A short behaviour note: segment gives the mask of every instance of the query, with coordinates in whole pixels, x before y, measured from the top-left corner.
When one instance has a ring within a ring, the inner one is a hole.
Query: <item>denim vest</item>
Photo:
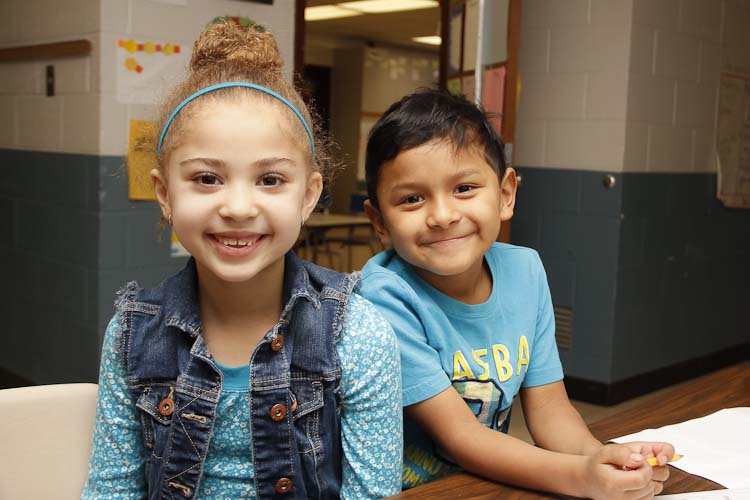
[[[305,262],[289,252],[285,258],[283,309],[280,320],[257,345],[250,361],[250,426],[255,485],[258,499],[286,498],[338,498],[341,485],[342,454],[340,434],[341,395],[340,391],[341,367],[335,348],[344,327],[349,298],[359,279],[358,274],[345,275]],[[199,486],[222,386],[222,374],[210,354],[202,337],[197,292],[197,271],[192,258],[183,270],[154,289],[142,289],[132,282],[122,290],[116,304],[123,332],[121,350],[131,397],[140,412],[146,456],[145,472],[149,499],[194,498]]]

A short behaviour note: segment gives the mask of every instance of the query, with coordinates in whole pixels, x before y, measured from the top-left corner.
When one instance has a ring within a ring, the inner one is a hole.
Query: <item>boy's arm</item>
[[[586,456],[560,453],[535,447],[520,440],[486,427],[477,421],[474,415],[457,392],[451,387],[436,396],[405,408],[406,414],[431,435],[434,439],[453,460],[466,470],[491,479],[529,488],[575,496],[608,500],[650,498],[656,485],[650,481],[655,471],[626,446],[612,445],[601,447],[593,456]],[[637,470],[623,470],[624,466]]]
[[[570,402],[563,381],[558,381],[553,383],[532,387],[522,388],[520,393],[527,427],[536,445],[552,451],[581,455],[591,455],[603,445],[593,436],[580,415]]]
[[[604,445],[593,436],[577,410],[571,404],[562,381],[549,384],[521,389],[521,396],[526,424],[536,445],[552,451],[584,455],[593,455]],[[646,458],[655,457],[660,465],[664,465],[675,455],[672,444],[660,442],[632,442],[623,444],[632,451],[641,454]],[[654,471],[654,481],[664,481],[668,476],[668,469],[661,467]]]

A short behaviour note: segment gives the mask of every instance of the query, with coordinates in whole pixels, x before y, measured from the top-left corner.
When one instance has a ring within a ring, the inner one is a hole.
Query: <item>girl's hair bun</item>
[[[280,73],[283,63],[274,38],[272,34],[254,26],[243,27],[228,20],[209,25],[195,42],[190,67],[193,72],[228,64],[268,72]]]

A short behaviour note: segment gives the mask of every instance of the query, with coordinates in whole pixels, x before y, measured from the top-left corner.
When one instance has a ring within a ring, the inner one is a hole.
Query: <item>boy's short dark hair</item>
[[[475,147],[482,151],[485,159],[502,181],[506,168],[503,142],[489,121],[484,111],[461,95],[455,95],[440,89],[421,89],[391,105],[371,129],[366,150],[366,180],[369,199],[374,206],[378,207],[377,194],[378,177],[382,164],[392,160],[403,151],[417,147],[434,140],[449,139],[457,152],[468,147]]]

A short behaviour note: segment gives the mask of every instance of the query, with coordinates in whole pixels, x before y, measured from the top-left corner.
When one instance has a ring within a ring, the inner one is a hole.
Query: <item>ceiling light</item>
[[[412,41],[419,43],[431,45],[437,45],[437,46],[441,45],[441,37],[436,35],[431,36],[426,36],[412,37]]]
[[[348,9],[333,5],[324,5],[320,6],[310,7],[305,8],[304,14],[305,16],[305,21],[317,21],[331,19],[335,19],[355,16],[362,15],[362,12]]]
[[[376,14],[381,13],[406,11],[429,8],[437,8],[440,3],[436,0],[361,0],[357,1],[344,2],[337,4],[341,7],[354,10],[368,14]]]

